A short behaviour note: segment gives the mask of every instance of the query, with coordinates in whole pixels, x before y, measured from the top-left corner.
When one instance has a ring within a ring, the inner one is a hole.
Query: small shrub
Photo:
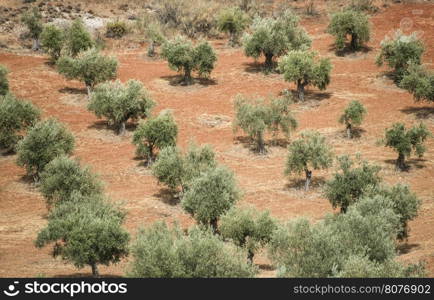
[[[119,39],[126,35],[128,32],[128,27],[126,23],[122,21],[117,20],[115,21],[114,21],[107,23],[106,28],[106,37],[111,38]]]
[[[156,158],[155,150],[160,150],[169,146],[175,146],[178,132],[178,127],[170,112],[162,112],[159,116],[150,119],[145,122],[141,122],[134,133],[133,142],[136,146],[136,154],[140,157],[144,157],[147,161],[148,165],[152,164]]]
[[[0,96],[0,147],[9,151],[14,151],[18,142],[23,139],[24,133],[40,119],[40,111],[32,103],[16,99],[11,93],[4,96]]]
[[[408,74],[404,75],[400,83],[401,87],[408,90],[413,96],[416,101],[423,101],[434,102],[434,72],[428,70],[423,67],[416,64],[411,64],[408,69]]]
[[[143,86],[141,82],[134,80],[130,80],[124,85],[119,81],[104,83],[97,86],[92,94],[88,105],[88,109],[96,114],[100,118],[104,116],[108,119],[109,123],[115,126],[119,135],[123,135],[125,132],[125,124],[129,119],[136,120],[140,118],[144,118],[149,116],[152,108],[155,106],[155,102],[151,98],[148,92]]]
[[[39,177],[45,166],[51,161],[58,156],[71,154],[74,148],[74,137],[65,126],[54,119],[50,119],[39,122],[29,130],[27,135],[18,143],[17,154],[17,162],[19,166],[26,166],[27,174],[33,176],[35,180],[39,180]]]
[[[94,42],[92,39],[91,35],[87,30],[82,20],[77,18],[68,29],[65,35],[65,43],[67,52],[70,56],[75,57],[81,52],[90,49],[95,46]]]
[[[5,66],[1,65],[0,66],[0,96],[6,95],[9,91],[9,84],[8,80],[7,75],[9,71],[8,70]]]
[[[43,30],[41,34],[41,41],[43,50],[49,54],[51,58],[52,62],[56,62],[60,58],[62,49],[65,41],[64,32],[59,28],[54,25],[46,25]]]
[[[246,27],[249,20],[247,15],[238,7],[232,7],[230,8],[222,9],[217,18],[217,25],[219,30],[223,32],[227,32],[230,36],[229,41],[229,45],[233,47],[239,45],[239,37]]]
[[[365,115],[367,112],[363,104],[358,101],[354,100],[355,101],[351,101],[344,111],[344,113],[340,116],[339,121],[341,124],[345,124],[346,126],[347,136],[350,140],[352,138],[354,126],[358,126],[361,125]]]
[[[147,55],[150,57],[154,57],[156,55],[155,50],[155,46],[161,45],[166,41],[162,28],[158,24],[154,22],[155,23],[150,23],[146,25],[145,32],[149,44],[148,47]]]

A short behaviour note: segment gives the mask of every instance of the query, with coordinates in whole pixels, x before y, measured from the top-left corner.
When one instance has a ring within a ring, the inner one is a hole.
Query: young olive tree
[[[146,159],[149,167],[155,160],[157,155],[154,151],[159,150],[169,146],[175,146],[176,144],[178,129],[177,125],[172,115],[169,111],[165,111],[156,117],[140,123],[134,133],[133,138],[133,142],[136,146],[136,153],[138,156]]]
[[[408,74],[404,75],[400,83],[401,87],[408,90],[413,96],[416,101],[423,101],[434,102],[434,72],[430,71],[423,67],[419,65],[415,64],[411,64],[408,69]]]
[[[297,87],[298,98],[300,101],[304,101],[305,87],[309,85],[315,86],[321,90],[325,90],[330,81],[330,75],[332,68],[332,66],[329,59],[315,59],[317,53],[309,51],[295,50],[291,51],[280,60],[278,66],[286,81],[295,83]]]
[[[74,193],[72,199],[59,205],[50,213],[47,226],[39,232],[35,244],[39,249],[54,242],[53,252],[53,256],[60,256],[64,260],[73,264],[78,268],[82,268],[87,265],[92,268],[92,276],[99,277],[98,264],[108,265],[112,263],[116,263],[128,255],[129,250],[128,248],[129,236],[128,232],[121,227],[124,220],[125,214],[116,207],[107,202],[98,195],[84,196],[79,193]]]
[[[289,138],[291,131],[295,130],[298,126],[298,122],[290,111],[289,106],[293,100],[287,97],[283,97],[281,98],[275,98],[271,99],[269,109],[268,130],[272,133],[275,143],[278,136],[279,131],[283,131],[282,132],[286,138]]]
[[[313,131],[305,131],[301,133],[301,138],[294,141],[289,145],[285,173],[287,175],[294,173],[300,174],[304,171],[306,180],[305,183],[305,191],[309,190],[309,186],[312,178],[312,170],[326,169],[331,166],[333,161],[332,154],[330,147],[326,142],[324,137],[320,135],[320,133]]]
[[[336,38],[335,42],[336,50],[341,52],[345,47],[345,43],[347,36],[351,36],[350,46],[351,50],[357,50],[365,43],[369,41],[370,37],[370,29],[369,25],[368,16],[362,12],[358,11],[350,10],[343,10],[345,11],[338,12],[332,15],[332,18],[329,25],[328,24],[327,32],[331,34]]]
[[[40,191],[45,198],[48,206],[58,205],[71,200],[71,199],[76,191],[85,197],[101,194],[103,189],[102,183],[97,176],[92,173],[88,167],[81,167],[79,162],[66,156],[59,156],[46,165],[41,175],[40,186]]]
[[[251,28],[252,34],[246,34],[243,38],[244,51],[246,56],[255,58],[255,60],[262,56],[265,56],[265,69],[270,72],[274,66],[274,59],[282,55],[291,50],[305,50],[309,48],[311,44],[311,40],[305,31],[299,25],[299,19],[296,15],[289,11],[287,11],[277,18],[262,18],[258,17],[254,19]]]
[[[154,57],[156,55],[155,51],[155,47],[159,45],[162,45],[166,40],[163,32],[160,26],[156,22],[152,22],[147,25],[145,30],[145,34],[149,44],[148,47],[147,55],[150,57]]]
[[[209,76],[214,67],[217,57],[213,49],[209,43],[205,41],[200,43],[195,48],[190,41],[183,37],[178,37],[173,40],[165,42],[163,45],[161,54],[168,62],[170,68],[183,74],[182,82],[187,85],[191,84],[193,81],[191,73],[194,71],[198,72],[199,76]]]
[[[219,14],[217,18],[217,26],[220,31],[229,33],[229,45],[233,47],[237,46],[239,43],[239,38],[241,34],[245,29],[249,20],[248,16],[238,7],[229,7],[231,8],[222,9]]]
[[[33,41],[33,44],[32,49],[37,52],[40,48],[40,36],[43,29],[42,21],[42,17],[39,11],[35,6],[33,9],[28,11],[22,16],[21,20],[27,27],[29,31],[31,37]]]
[[[157,178],[158,182],[164,184],[174,191],[181,187],[181,195],[187,191],[192,181],[202,173],[215,168],[217,164],[214,153],[211,147],[207,145],[201,147],[191,144],[186,154],[184,156],[179,149],[171,146],[163,148],[160,152],[156,161],[152,166],[153,175]]]
[[[348,207],[360,199],[368,188],[374,188],[378,186],[381,181],[381,178],[378,174],[380,170],[380,167],[375,165],[371,165],[366,161],[359,161],[359,166],[354,166],[354,163],[349,156],[343,156],[338,158],[340,172],[335,173],[332,179],[326,182],[324,192],[325,196],[330,202],[334,208],[339,207],[342,213],[346,212]]]
[[[105,117],[108,119],[109,123],[115,126],[119,135],[123,135],[125,132],[125,128],[126,122],[130,119],[136,120],[140,118],[144,118],[149,116],[152,108],[155,106],[155,102],[151,98],[147,90],[144,88],[142,83],[136,80],[129,80],[124,86],[119,80],[114,82],[109,82],[98,85],[92,93],[88,106],[89,111],[93,111],[98,118]]]
[[[192,215],[193,217],[199,224],[210,225],[215,233],[217,231],[217,223],[221,215],[222,215],[227,211],[240,199],[241,195],[235,181],[234,174],[226,168],[222,167],[216,167],[199,175],[193,179],[182,199],[181,204],[184,210]]]
[[[340,116],[339,121],[341,124],[345,124],[346,126],[347,138],[351,139],[353,135],[354,126],[358,126],[361,125],[365,115],[367,112],[365,108],[361,102],[355,100],[350,102],[348,106],[345,109],[342,115]]]
[[[9,91],[9,84],[7,76],[8,72],[8,69],[4,66],[0,64],[0,96],[6,95]]]
[[[388,37],[381,42],[381,50],[376,59],[376,65],[381,66],[385,63],[393,70],[395,81],[400,82],[405,74],[407,74],[410,64],[420,65],[423,52],[424,52],[424,46],[422,42],[414,33],[410,35],[405,35],[398,31],[396,31],[394,39],[388,38]]]
[[[6,149],[8,151],[14,151],[18,142],[23,139],[23,134],[40,119],[40,113],[39,109],[29,102],[16,99],[11,93],[4,96],[0,96],[0,148]]]
[[[98,84],[116,78],[118,65],[118,61],[114,58],[106,56],[100,54],[97,49],[91,49],[79,54],[75,59],[67,56],[63,56],[58,59],[57,64],[58,72],[63,75],[68,79],[76,79],[85,83],[89,98],[93,88]]]
[[[68,54],[72,57],[76,57],[79,53],[91,49],[96,45],[92,39],[91,34],[87,30],[82,20],[77,18],[66,31],[65,36],[65,44]]]
[[[176,226],[170,230],[164,222],[158,222],[149,227],[142,229],[138,234],[135,242],[132,247],[132,255],[133,259],[126,274],[131,277],[150,278],[246,278],[254,277],[257,271],[253,265],[246,262],[245,257],[245,252],[241,249],[225,242],[221,240],[219,236],[215,235],[209,230],[204,230],[196,227],[190,228],[186,236],[178,226]]]
[[[220,225],[219,229],[221,234],[224,239],[229,239],[239,247],[247,249],[249,262],[253,263],[253,258],[256,252],[259,248],[263,247],[269,242],[274,231],[277,228],[276,221],[270,216],[268,210],[261,213],[252,208],[236,208],[234,207],[221,217]]]
[[[382,142],[383,142],[386,147],[389,147],[398,152],[398,157],[396,163],[396,168],[401,171],[406,169],[405,158],[410,156],[413,151],[421,158],[426,150],[424,143],[429,137],[433,137],[431,133],[423,123],[420,124],[409,129],[406,129],[404,123],[394,123],[391,128],[385,130],[385,136]]]
[[[56,62],[60,58],[62,49],[65,42],[65,38],[63,30],[54,25],[46,25],[43,29],[41,36],[41,40],[42,48],[45,52],[49,54],[52,62]]]
[[[41,173],[46,165],[55,158],[62,155],[67,155],[71,154],[74,148],[74,137],[65,126],[54,119],[49,119],[47,120],[38,122],[29,130],[27,135],[18,143],[17,150],[17,162],[19,166],[26,166],[27,174],[33,176],[34,180],[38,181]]]

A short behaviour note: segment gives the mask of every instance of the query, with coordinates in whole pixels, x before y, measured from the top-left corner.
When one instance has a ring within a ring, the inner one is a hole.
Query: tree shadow
[[[273,138],[267,142],[266,141],[266,145],[272,147],[276,147],[287,148],[290,143],[289,139],[285,138]]]
[[[358,58],[358,54],[364,54],[368,53],[372,51],[372,47],[366,46],[362,46],[355,50],[351,48],[350,42],[346,42],[348,43],[345,43],[345,47],[341,50],[336,49],[336,48],[335,44],[333,44],[329,47],[329,51],[333,51],[334,52],[336,56],[341,57],[354,58]]]
[[[16,151],[13,149],[4,149],[0,148],[0,155],[3,156],[12,156],[16,154]]]
[[[255,62],[246,62],[242,63],[245,72],[255,74],[262,73],[267,75],[273,73],[278,73],[276,70],[277,64],[275,63],[273,67],[271,69],[267,69],[265,66],[265,63],[262,63],[258,61],[253,61]]]
[[[305,103],[309,101],[321,101],[329,99],[334,94],[331,92],[321,92],[310,90],[306,90],[304,94],[306,100],[302,101],[301,102],[298,98],[298,94],[296,90],[284,90],[279,93],[279,95],[283,96],[287,96],[286,92],[287,94],[289,91],[294,101],[294,103],[301,104]]]
[[[397,247],[397,250],[399,254],[406,254],[410,252],[413,248],[416,248],[420,246],[420,244],[415,243],[409,244],[406,242],[401,244],[400,243]]]
[[[105,120],[100,120],[96,121],[87,127],[89,129],[104,130],[108,130],[113,131],[117,136],[117,128],[115,125],[111,124],[109,124],[109,122]],[[136,123],[128,122],[125,125],[125,130],[129,132],[134,132],[137,127],[137,125]]]
[[[190,84],[186,84],[186,83],[181,75],[169,75],[165,76],[161,76],[160,78],[167,81],[169,85],[177,87],[182,86],[189,87],[193,86],[197,84],[203,86],[208,86],[217,85],[217,81],[215,79],[209,78],[192,78],[192,83]]]
[[[285,188],[288,189],[304,190],[305,188],[305,178],[295,178],[297,179],[292,179],[290,182],[285,185]],[[311,181],[309,190],[320,188],[324,185],[326,181],[324,177],[322,176],[317,176],[313,175]]]
[[[274,268],[271,264],[256,264],[260,270],[267,271],[273,271],[275,270],[275,266]]]
[[[77,88],[65,87],[58,90],[61,93],[66,94],[83,95],[87,95],[87,90],[84,88]]]
[[[408,106],[400,110],[402,112],[406,114],[414,114],[417,119],[428,119],[434,117],[434,107],[425,106],[423,107],[412,107]]]
[[[26,174],[22,175],[19,179],[19,182],[26,184],[35,185],[38,183],[36,182],[35,181],[35,180],[33,176]]]
[[[237,144],[240,144],[244,147],[243,148],[247,149],[253,153],[255,154],[264,156],[265,155],[268,153],[267,148],[265,148],[265,153],[260,153],[260,152],[252,138],[251,138],[248,136],[238,136],[233,139],[235,140]],[[265,146],[269,145],[267,144],[269,143],[265,143]]]
[[[409,158],[411,159],[406,159],[405,164],[406,164],[405,169],[401,170],[404,172],[408,172],[412,170],[413,169],[421,169],[426,168],[426,165],[423,163],[427,161],[428,160],[421,158]],[[385,163],[396,166],[396,159],[387,159],[383,161],[385,162]]]
[[[346,130],[341,130],[340,132],[341,136],[350,141],[353,140],[357,140],[361,138],[364,133],[367,131],[362,128],[358,127],[353,127],[352,132],[352,138],[350,139],[348,139]]]
[[[175,206],[180,203],[180,198],[179,196],[175,194],[173,190],[168,188],[161,188],[158,193],[152,195],[160,199],[161,199],[162,202],[171,206]]]

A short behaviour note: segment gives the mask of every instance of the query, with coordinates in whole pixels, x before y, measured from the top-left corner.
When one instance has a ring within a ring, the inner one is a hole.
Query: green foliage
[[[102,182],[92,173],[88,167],[81,167],[77,161],[67,157],[68,156],[61,156],[54,159],[46,165],[41,175],[40,189],[42,194],[46,199],[48,205],[58,205],[71,200],[73,197],[74,193],[79,193],[84,197],[90,197],[93,195],[97,195],[102,193]]]
[[[376,64],[380,66],[386,63],[393,71],[396,82],[400,82],[403,76],[407,74],[410,64],[420,65],[423,52],[424,52],[424,46],[422,42],[414,33],[410,35],[405,35],[398,31],[396,31],[394,39],[388,38],[388,37],[381,42],[381,50],[376,59]]]
[[[128,33],[128,27],[126,23],[122,21],[118,20],[117,20],[115,21],[114,21],[107,23],[106,28],[106,37],[110,38],[114,38],[118,39],[123,37],[124,36]]]
[[[187,235],[184,235],[180,229],[176,226],[170,230],[164,222],[158,222],[153,225],[140,231],[132,248],[133,261],[132,261],[128,275],[132,277],[173,278],[206,278],[253,277],[257,271],[254,266],[246,262],[244,251],[232,245],[223,242],[219,237],[215,235],[209,230],[202,230],[196,227],[190,229]]]
[[[255,252],[261,247],[265,246],[270,240],[274,230],[277,228],[276,221],[270,216],[268,210],[261,213],[252,208],[231,208],[226,214],[221,217],[220,225],[219,229],[221,234],[224,239],[229,239],[238,246],[247,249],[249,259],[252,263]]]
[[[95,44],[90,34],[85,27],[84,22],[80,19],[76,19],[71,25],[68,29],[65,34],[65,38],[66,48],[70,56],[75,57],[81,52],[90,49],[95,46]]]
[[[229,33],[230,36],[229,43],[232,47],[238,45],[239,41],[239,37],[246,27],[249,20],[248,16],[238,7],[232,7],[228,8],[222,9],[217,17],[217,26],[220,31]]]
[[[434,102],[434,72],[430,71],[419,65],[415,64],[410,64],[408,69],[408,73],[404,75],[400,83],[401,87],[408,90],[413,96],[416,101],[423,101]]]
[[[337,159],[339,163],[340,172],[334,174],[332,179],[327,181],[325,187],[324,192],[325,196],[335,208],[340,206],[341,212],[346,212],[348,207],[359,200],[364,194],[368,188],[377,187],[381,180],[380,176],[378,174],[381,168],[375,165],[371,165],[366,161],[359,161],[358,166],[354,166],[354,163],[349,156],[342,156]]]
[[[344,113],[340,116],[339,121],[341,124],[345,124],[346,125],[347,133],[348,138],[352,138],[352,134],[353,126],[359,126],[362,122],[364,118],[364,117],[367,112],[363,104],[358,101],[354,100],[355,101],[351,101],[344,111]]]
[[[97,264],[109,265],[111,263],[117,263],[124,257],[128,255],[128,250],[129,234],[121,226],[124,220],[125,214],[98,195],[84,196],[78,193],[74,193],[69,201],[65,202],[60,205],[56,206],[49,216],[47,226],[39,232],[35,244],[39,249],[49,244],[54,243],[53,252],[53,256],[59,256],[63,259],[73,264],[78,268],[82,268],[86,265],[91,266],[93,275],[98,276]]]
[[[385,130],[385,137],[383,141],[382,141],[386,147],[390,147],[398,153],[398,158],[396,164],[397,168],[401,170],[406,170],[405,158],[410,156],[413,151],[421,158],[426,150],[424,143],[429,137],[433,137],[431,133],[423,123],[422,123],[407,130],[403,123],[394,123],[391,128]]]
[[[95,49],[91,49],[81,53],[75,58],[64,56],[60,57],[57,63],[58,72],[66,77],[66,78],[79,80],[84,82],[90,95],[91,90],[96,85],[105,81],[116,78],[118,63],[116,59],[114,58],[102,55]]]
[[[176,123],[169,111],[165,111],[158,116],[150,119],[145,122],[141,122],[134,133],[133,142],[136,146],[136,153],[139,157],[143,157],[148,161],[148,165],[154,161],[156,157],[155,149],[160,150],[169,146],[175,146],[178,132],[178,128]]]
[[[240,198],[241,194],[236,184],[234,174],[228,169],[220,166],[202,173],[193,179],[182,199],[181,204],[184,210],[192,215],[199,224],[211,225],[215,232],[217,229],[217,222],[220,216],[230,209]]]
[[[17,144],[23,137],[24,132],[38,121],[40,117],[40,111],[32,103],[16,99],[12,94],[7,94],[4,96],[0,96],[0,148],[6,149],[10,151],[14,151]]]
[[[147,38],[149,42],[148,50],[147,54],[150,58],[151,57],[155,56],[155,46],[163,44],[166,40],[162,28],[158,24],[154,22],[151,22],[146,25],[145,31],[145,35]]]
[[[30,10],[23,14],[21,20],[27,27],[30,33],[31,38],[35,39],[39,39],[39,37],[43,29],[42,20],[42,16],[39,11],[35,6],[34,8]]]
[[[8,80],[7,75],[9,71],[8,70],[5,66],[1,65],[0,66],[0,96],[6,95],[9,91],[9,84]]]
[[[179,149],[175,147],[166,147],[161,150],[155,163],[153,164],[152,169],[153,174],[159,182],[164,184],[174,191],[179,187],[181,187],[182,192],[185,192],[188,188],[192,180],[205,171],[215,168],[217,164],[215,160],[215,155],[211,147],[207,145],[201,147],[191,144],[186,154],[184,156]]]
[[[316,52],[297,50],[291,51],[280,60],[278,66],[281,73],[283,74],[286,81],[296,83],[299,100],[304,101],[304,91],[305,87],[311,85],[316,87],[324,91],[330,82],[330,73],[332,69],[332,66],[329,59],[325,59],[316,60]]]
[[[255,150],[264,155],[265,151],[264,134],[266,130],[272,132],[275,139],[280,129],[288,138],[291,131],[297,127],[297,122],[289,110],[290,100],[283,98],[281,99],[277,98],[271,99],[269,105],[261,98],[255,99],[253,101],[242,96],[243,95],[237,95],[235,102],[235,119],[233,126],[235,133],[240,128],[249,135],[249,136],[255,143]]]
[[[114,125],[118,130],[118,134],[124,134],[125,130],[125,124],[129,119],[136,120],[139,118],[144,118],[149,116],[152,108],[155,106],[155,102],[151,98],[147,90],[144,88],[142,83],[136,80],[129,80],[124,86],[118,79],[117,81],[104,83],[97,86],[92,94],[88,105],[88,109],[96,114],[100,118],[104,116],[108,119],[109,123]]]
[[[363,44],[369,41],[370,37],[370,31],[368,17],[367,15],[361,12],[352,10],[343,10],[345,11],[338,12],[332,15],[331,21],[327,29],[327,32],[335,36],[336,39],[335,44],[337,50],[342,51],[345,47],[345,42],[348,35],[351,36],[351,41],[350,45],[352,50],[356,50],[360,48]]]
[[[299,27],[299,19],[296,15],[289,11],[285,11],[278,19],[270,18],[255,18],[251,27],[252,34],[246,34],[243,39],[245,55],[257,59],[262,55],[265,57],[265,68],[269,71],[272,69],[274,64],[273,59],[282,55],[291,50],[307,50],[311,44],[311,40],[303,28]]]
[[[192,84],[191,72],[196,71],[198,72],[199,76],[209,76],[213,69],[217,58],[215,52],[208,42],[206,41],[199,43],[195,48],[191,42],[183,37],[178,37],[170,41],[167,41],[163,44],[161,56],[168,61],[170,68],[176,71],[184,73],[183,80],[185,84]]]
[[[43,29],[41,36],[41,41],[43,50],[51,56],[51,61],[55,62],[60,58],[63,46],[65,42],[65,38],[63,30],[54,25],[46,25]]]
[[[301,133],[301,138],[294,141],[289,145],[285,173],[287,175],[294,173],[301,174],[299,173],[305,172],[306,178],[306,183],[305,187],[308,191],[312,173],[312,169],[316,170],[329,168],[332,165],[333,157],[330,147],[326,142],[324,137],[320,135],[320,133],[313,131],[305,131]]]
[[[29,130],[27,135],[18,143],[17,152],[18,155],[17,160],[18,165],[26,167],[27,174],[34,176],[35,180],[39,179],[40,174],[48,163],[58,156],[71,154],[74,148],[74,137],[63,124],[54,119],[50,119],[39,122]]]

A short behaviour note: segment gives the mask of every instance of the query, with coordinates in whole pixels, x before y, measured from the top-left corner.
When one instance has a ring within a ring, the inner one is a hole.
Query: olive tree
[[[149,92],[145,89],[140,81],[134,80],[130,80],[124,85],[119,80],[114,82],[109,82],[98,85],[92,93],[88,105],[89,111],[93,111],[98,118],[105,117],[108,119],[109,123],[115,126],[119,135],[123,135],[125,132],[125,128],[126,122],[130,119],[134,120],[147,117],[150,115],[151,109],[155,106],[155,102],[151,98]]]
[[[146,228],[141,229],[132,247],[132,259],[127,274],[130,277],[153,278],[226,278],[236,277],[247,278],[253,277],[256,274],[257,270],[254,266],[246,262],[244,250],[222,241],[219,236],[215,235],[209,230],[205,230],[195,227],[188,230],[188,234],[184,234],[182,230],[177,226],[171,229],[163,222],[158,222]]]
[[[202,173],[216,167],[217,163],[215,159],[215,154],[210,146],[206,145],[201,147],[191,144],[188,149],[186,154],[183,154],[178,148],[169,146],[162,149],[160,152],[156,161],[152,166],[153,175],[157,178],[158,182],[164,184],[174,191],[181,187],[181,195],[187,191],[193,179],[194,179]]]
[[[42,49],[50,55],[52,62],[55,62],[60,58],[62,49],[65,41],[64,31],[56,26],[54,25],[45,25],[41,34],[41,39]]]
[[[239,94],[235,100],[235,120],[233,124],[234,133],[240,128],[249,135],[249,136],[255,143],[255,150],[261,154],[266,154],[264,135],[266,130],[271,131],[275,139],[280,129],[287,138],[291,131],[297,127],[297,122],[289,110],[289,100],[276,98],[272,99],[267,104],[262,98],[254,99],[248,99]]]
[[[148,40],[149,46],[148,44],[148,48],[147,55],[150,57],[154,57],[156,53],[155,52],[155,46],[163,44],[165,42],[165,38],[163,32],[161,28],[156,22],[152,22],[147,25],[145,30],[145,34]]]
[[[230,240],[238,246],[247,249],[248,254],[248,258],[252,264],[253,262],[253,257],[258,249],[265,246],[270,240],[274,230],[277,228],[276,221],[270,216],[268,211],[260,212],[252,208],[236,208],[234,207],[221,217],[219,229],[223,238]]]
[[[138,156],[146,159],[148,166],[154,162],[156,158],[155,150],[160,150],[169,146],[175,146],[176,144],[178,129],[177,125],[172,115],[169,111],[164,111],[159,115],[144,122],[142,121],[138,126],[133,135],[133,142],[136,146],[136,153]]]
[[[214,67],[217,57],[213,49],[209,43],[205,41],[200,43],[196,46],[193,46],[192,42],[183,37],[178,37],[173,40],[167,41],[163,44],[161,55],[167,60],[170,68],[183,74],[182,82],[187,85],[191,84],[193,81],[191,73],[194,71],[198,72],[199,76],[209,76]]]
[[[312,170],[326,169],[331,166],[333,161],[332,154],[330,147],[326,142],[324,137],[315,131],[305,131],[301,133],[301,138],[294,141],[289,145],[285,171],[286,176],[292,173],[299,174],[303,172],[305,173],[305,190],[308,191],[312,176]]]
[[[370,29],[369,25],[368,16],[362,12],[358,11],[350,10],[346,10],[333,14],[329,25],[326,31],[336,37],[335,44],[337,51],[342,51],[345,47],[345,43],[347,36],[351,36],[350,46],[351,50],[356,50],[360,48],[363,44],[369,41],[370,37]]]
[[[190,184],[181,201],[181,205],[186,212],[190,213],[199,224],[211,225],[215,233],[217,230],[217,223],[221,215],[222,215],[227,211],[240,199],[241,195],[235,181],[234,174],[229,169],[219,166],[202,173],[193,179]]]
[[[125,214],[116,207],[103,199],[99,195],[85,196],[75,192],[72,199],[58,206],[49,214],[47,226],[41,230],[38,234],[35,244],[39,249],[54,242],[53,251],[53,256],[59,256],[64,260],[73,264],[78,268],[82,268],[87,265],[92,268],[92,276],[99,277],[98,264],[108,265],[112,263],[116,263],[128,255],[129,233],[121,227],[124,220]]]
[[[71,154],[74,148],[74,137],[65,126],[54,119],[49,119],[47,120],[38,122],[29,130],[27,135],[18,143],[17,150],[17,162],[19,166],[26,166],[27,174],[33,176],[35,181],[39,180],[40,175],[46,165],[55,158],[62,155],[67,155]]]
[[[413,96],[416,101],[423,101],[434,102],[434,72],[430,71],[423,67],[419,65],[415,64],[411,64],[408,69],[408,73],[404,75],[400,83],[401,87],[408,90]]]
[[[91,49],[81,53],[75,58],[67,56],[63,56],[58,59],[57,64],[58,72],[63,75],[68,79],[75,79],[84,82],[86,86],[89,97],[92,90],[97,84],[110,80],[115,79],[117,74],[118,62],[115,58],[106,56],[100,54],[97,49]]]
[[[407,167],[405,163],[405,158],[410,156],[413,151],[421,158],[426,150],[424,143],[429,137],[433,137],[431,133],[423,123],[408,129],[406,129],[404,123],[394,123],[391,128],[385,129],[385,137],[381,142],[387,147],[391,148],[398,153],[398,157],[396,161],[396,168],[399,170],[405,170]]]
[[[4,66],[0,64],[0,96],[6,95],[9,91],[9,84],[7,76],[8,72],[8,69]]]
[[[345,109],[342,115],[340,116],[339,121],[341,124],[345,124],[346,126],[347,138],[352,139],[354,126],[359,126],[362,122],[366,113],[367,113],[366,109],[361,102],[354,100],[355,101],[351,101]]]
[[[345,213],[348,207],[360,199],[364,194],[368,188],[375,188],[380,184],[381,178],[378,174],[380,170],[379,166],[369,164],[367,161],[361,161],[359,158],[358,165],[354,166],[355,164],[353,160],[348,156],[343,156],[338,158],[340,172],[336,172],[330,180],[326,181],[324,192],[325,196],[330,202],[334,208],[340,207],[341,212]]]
[[[36,51],[40,49],[40,36],[43,29],[42,21],[42,17],[39,11],[35,6],[34,8],[28,11],[22,16],[21,20],[27,27],[29,31],[31,37],[33,41],[33,45],[32,48],[35,52]]]
[[[316,87],[324,91],[330,82],[330,74],[332,67],[330,60],[325,58],[321,59],[316,59],[316,53],[310,51],[294,50],[291,51],[280,60],[278,66],[280,71],[283,75],[285,80],[289,82],[293,82],[296,84],[298,97],[299,101],[304,101],[305,87],[311,85]]]
[[[229,45],[233,47],[238,45],[239,41],[239,37],[246,27],[249,20],[247,15],[238,7],[231,7],[229,8],[222,9],[217,17],[217,25],[219,30],[223,32],[227,32],[229,35]]]
[[[402,78],[408,71],[408,67],[412,64],[420,65],[421,63],[422,55],[424,51],[424,46],[422,42],[415,34],[405,35],[399,31],[396,31],[394,39],[387,37],[381,42],[381,50],[376,59],[376,65],[381,66],[385,63],[393,70],[393,74],[396,82],[400,82]]]
[[[23,137],[23,134],[40,119],[40,113],[39,109],[29,102],[16,99],[11,93],[4,96],[0,96],[0,147],[9,151],[14,151],[17,144]]]
[[[86,197],[88,196],[97,195],[102,193],[102,184],[98,177],[93,174],[88,167],[82,167],[79,162],[66,156],[59,156],[46,165],[41,175],[40,186],[40,191],[45,198],[48,206],[57,205],[65,202],[71,200],[73,194],[77,192]]]
[[[94,47],[96,45],[92,39],[91,34],[87,30],[82,20],[77,18],[66,31],[65,34],[65,43],[66,49],[68,53],[71,57],[75,57],[81,52],[85,51]]]
[[[270,71],[273,67],[275,58],[280,56],[291,50],[305,50],[309,48],[311,44],[311,40],[305,31],[299,25],[299,19],[296,15],[289,11],[287,11],[277,18],[262,18],[258,17],[254,19],[251,28],[252,33],[244,35],[243,39],[244,51],[246,56],[255,58],[255,60],[262,56],[265,56],[265,70]]]

